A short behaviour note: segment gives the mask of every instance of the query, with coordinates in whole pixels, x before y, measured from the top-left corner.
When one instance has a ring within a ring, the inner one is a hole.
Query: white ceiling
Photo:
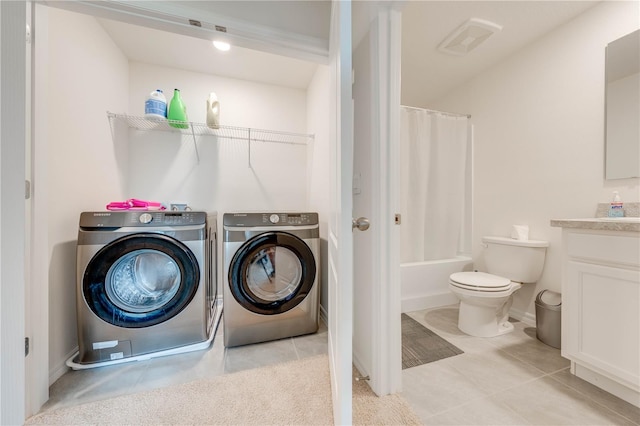
[[[515,53],[522,48],[598,3],[594,1],[409,1],[403,10],[402,31],[402,104],[406,105],[428,107],[430,101],[436,100],[447,92]],[[482,44],[465,56],[454,56],[439,52],[436,47],[455,29],[470,18],[478,18],[493,22],[503,27],[501,31],[492,35]]]
[[[222,52],[215,49],[209,40],[143,27],[105,19],[98,19],[103,27],[129,60],[202,73],[222,76],[306,90],[317,67],[315,63],[235,46],[229,52]]]
[[[423,106],[517,51],[557,27],[565,23],[598,2],[591,1],[419,1],[406,1],[403,11],[402,60],[402,103],[406,105]],[[302,89],[307,87],[317,67],[317,63],[235,46],[228,52],[222,53],[214,49],[208,40],[100,18],[100,22],[119,47],[130,60]],[[200,15],[212,23],[216,18],[218,22],[250,24],[263,31],[276,27],[279,34],[285,30],[294,34],[301,39],[307,38],[315,43],[329,42],[327,1],[297,1],[293,2],[263,0],[248,2],[237,1],[231,2],[164,2],[180,4],[192,11],[202,10]],[[486,42],[464,57],[446,55],[437,51],[437,45],[453,30],[471,17],[488,20],[503,26],[502,31],[491,36]]]

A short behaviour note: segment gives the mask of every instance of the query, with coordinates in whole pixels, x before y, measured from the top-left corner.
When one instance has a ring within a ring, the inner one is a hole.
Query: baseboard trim
[[[320,320],[326,325],[328,325],[328,317],[326,309],[325,310],[324,306],[320,305],[320,313],[319,311]]]
[[[352,355],[353,355],[353,365],[355,366],[359,373],[359,377],[365,377],[369,375],[370,373],[364,368],[363,364],[360,360],[355,351],[354,351]]]
[[[640,408],[640,392],[630,388],[597,372],[590,368],[576,363],[572,361],[572,373],[576,376],[590,383],[635,406]]]
[[[457,304],[459,300],[453,293],[449,292],[433,294],[418,297],[406,298],[401,300],[401,313],[405,313],[415,311]]]
[[[49,376],[49,386],[50,386],[66,373],[72,369],[66,365],[65,361],[79,351],[79,347],[76,346],[69,352],[64,356],[64,361],[56,366],[53,370],[50,371]]]
[[[529,312],[523,311],[516,309],[512,308],[509,312],[509,316],[530,326],[536,327],[536,319],[535,315]]]

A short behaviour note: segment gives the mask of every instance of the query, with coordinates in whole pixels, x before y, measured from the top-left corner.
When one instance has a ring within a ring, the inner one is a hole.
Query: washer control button
[[[139,221],[144,224],[147,224],[152,222],[153,218],[151,214],[147,213],[144,213],[139,216]]]
[[[269,219],[271,223],[276,224],[280,221],[280,217],[276,214],[271,214],[273,215],[270,215]]]

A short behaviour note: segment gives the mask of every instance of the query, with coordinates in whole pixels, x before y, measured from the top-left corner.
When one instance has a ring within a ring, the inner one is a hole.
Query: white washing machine
[[[77,248],[77,311],[79,352],[66,363],[75,370],[207,348],[213,339],[221,314],[221,299],[218,295],[216,272],[216,214],[202,212],[127,211],[83,212],[80,217]]]
[[[318,213],[226,213],[223,217],[223,261],[224,345],[230,347],[314,333],[318,330],[319,310],[319,269],[320,249]]]

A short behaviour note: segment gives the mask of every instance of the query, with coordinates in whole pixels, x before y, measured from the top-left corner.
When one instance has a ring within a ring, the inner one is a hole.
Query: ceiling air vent
[[[474,49],[488,38],[494,33],[502,30],[502,26],[496,24],[489,21],[476,18],[471,18],[453,32],[438,46],[438,50],[444,53],[460,56],[465,55]]]

